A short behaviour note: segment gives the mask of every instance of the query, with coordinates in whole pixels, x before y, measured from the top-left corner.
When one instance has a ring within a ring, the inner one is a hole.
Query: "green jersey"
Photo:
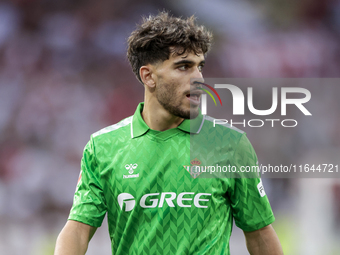
[[[81,177],[78,183],[69,219],[81,222],[96,227],[100,226],[107,212],[110,239],[111,237],[112,254],[229,254],[229,242],[234,218],[237,226],[246,231],[253,231],[268,225],[275,220],[267,198],[263,190],[260,178],[209,178],[204,178],[191,167],[200,165],[202,161],[191,149],[191,137],[205,137],[201,141],[209,142],[209,134],[215,133],[224,146],[213,152],[214,156],[209,152],[203,153],[209,156],[209,163],[226,164],[239,168],[243,166],[256,166],[257,159],[253,148],[243,132],[221,125],[215,125],[210,117],[199,115],[195,120],[185,120],[176,128],[161,132],[150,129],[143,120],[141,114],[143,103],[141,103],[133,116],[93,134],[85,149],[81,164]],[[206,149],[210,146],[202,146]],[[215,158],[216,162],[211,161]]]

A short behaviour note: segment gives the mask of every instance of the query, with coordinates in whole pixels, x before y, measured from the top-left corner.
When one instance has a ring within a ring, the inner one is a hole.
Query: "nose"
[[[202,79],[203,78],[202,69],[200,67],[196,67],[194,72],[195,78]]]
[[[192,76],[190,80],[191,81],[191,85],[192,85],[196,82],[200,83],[204,83],[204,80],[203,75],[199,68],[200,67],[196,67],[194,71],[193,72]]]

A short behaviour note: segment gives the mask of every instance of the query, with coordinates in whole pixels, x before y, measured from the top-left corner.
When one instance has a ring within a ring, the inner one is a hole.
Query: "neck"
[[[159,131],[164,131],[172,128],[176,128],[184,119],[173,115],[163,108],[156,99],[149,99],[145,98],[143,111],[142,112],[142,116],[145,122],[151,129]]]

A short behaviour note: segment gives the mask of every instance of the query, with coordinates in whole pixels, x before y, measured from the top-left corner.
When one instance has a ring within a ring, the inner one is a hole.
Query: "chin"
[[[166,104],[162,104],[163,107],[170,113],[175,116],[185,119],[195,119],[199,114],[199,108],[197,107],[177,107],[172,105]]]
[[[187,119],[195,119],[199,114],[199,110],[197,109],[193,110],[190,110],[189,118]]]

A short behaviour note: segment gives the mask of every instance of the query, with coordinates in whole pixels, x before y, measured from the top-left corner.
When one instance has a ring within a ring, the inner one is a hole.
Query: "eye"
[[[181,65],[183,66],[179,66],[178,69],[182,71],[186,71],[188,68],[188,66],[186,65]]]
[[[204,65],[199,65],[201,66],[198,66],[199,71],[202,72],[203,70]]]

